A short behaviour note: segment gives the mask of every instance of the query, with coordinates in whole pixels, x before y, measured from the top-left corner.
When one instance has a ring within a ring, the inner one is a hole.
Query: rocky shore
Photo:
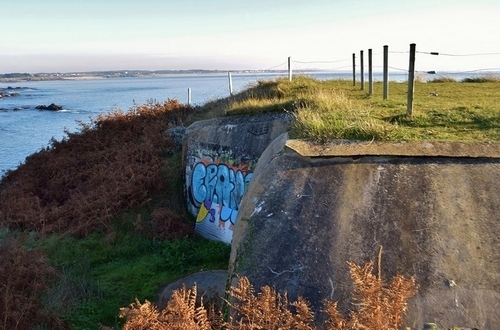
[[[5,88],[0,88],[0,100],[21,96],[21,90],[32,89],[27,87],[12,87],[10,86]],[[56,111],[63,110],[63,107],[54,103],[49,104],[51,105],[38,105],[33,108],[40,110],[45,110]],[[25,109],[30,109],[30,106],[24,105],[25,106],[10,108],[0,107],[0,111],[6,112],[10,110],[15,111],[19,111]]]
[[[51,104],[47,106],[45,105],[39,105],[35,107],[35,109],[40,110],[47,110],[56,111],[63,110],[63,107],[55,104],[53,103],[51,103]]]
[[[12,87],[10,86],[6,88],[0,88],[0,99],[11,97],[15,97],[20,96],[20,95],[19,91],[23,89],[29,89],[26,87]]]

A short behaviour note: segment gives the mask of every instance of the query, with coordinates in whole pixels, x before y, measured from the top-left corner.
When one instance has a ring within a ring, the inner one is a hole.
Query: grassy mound
[[[382,98],[382,82],[374,82],[372,95],[367,94],[367,88],[361,90],[359,86],[352,86],[352,81],[344,80],[334,80],[320,81],[304,76],[294,77],[291,82],[287,79],[279,79],[272,81],[263,81],[235,96],[229,104],[227,114],[236,114],[281,111],[293,112],[297,120],[290,133],[292,138],[305,138],[323,141],[334,139],[379,140],[391,141],[412,140],[477,141],[500,141],[500,105],[497,101],[500,97],[500,80],[490,78],[465,79],[459,83],[446,80],[433,83],[416,82],[414,98],[413,114],[410,118],[406,115],[407,83],[390,83],[388,101]]]

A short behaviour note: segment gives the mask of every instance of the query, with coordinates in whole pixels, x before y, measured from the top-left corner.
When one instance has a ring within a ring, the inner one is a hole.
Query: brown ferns
[[[28,157],[25,162],[14,171],[9,171],[0,183],[0,225],[11,228],[32,230],[40,233],[65,232],[78,236],[84,236],[96,230],[110,230],[110,221],[122,210],[143,205],[151,200],[154,194],[160,191],[164,194],[180,195],[168,185],[169,178],[178,176],[177,167],[171,167],[165,157],[165,151],[172,146],[172,141],[164,135],[168,127],[179,123],[192,111],[175,100],[169,100],[162,104],[154,103],[135,107],[127,112],[117,111],[104,115],[100,115],[89,124],[81,123],[80,133],[67,133],[67,138],[61,141],[52,141],[51,146]]]
[[[127,322],[122,329],[127,330],[149,329],[158,330],[187,330],[192,329],[211,330],[212,328],[207,311],[203,306],[196,306],[197,289],[196,284],[191,290],[184,287],[178,290],[174,291],[171,298],[164,309],[160,311],[152,304],[147,300],[143,305],[138,301],[125,308],[121,308],[119,316],[127,318]]]
[[[342,317],[336,307],[336,303],[327,302],[327,312],[330,326],[327,330],[342,329],[360,329],[383,330],[398,330],[403,321],[403,317],[407,309],[407,302],[416,292],[416,286],[414,278],[407,279],[400,275],[396,276],[388,287],[381,279],[373,274],[373,262],[366,263],[363,268],[351,262],[348,262],[354,286],[354,303],[357,309],[351,312],[348,319]]]
[[[47,287],[47,282],[55,276],[55,270],[48,265],[48,261],[42,251],[37,249],[33,250],[28,250],[15,238],[0,238],[0,329],[30,329],[37,325],[43,325],[48,326],[52,329],[64,329],[62,323],[53,315],[49,311],[42,309],[41,297],[42,293]]]
[[[174,294],[171,300],[161,312],[157,311],[156,307],[147,301],[142,305],[137,301],[128,308],[122,309],[121,316],[126,318],[125,330],[144,329],[176,329],[195,330],[199,329],[252,330],[262,329],[269,330],[359,330],[363,329],[378,330],[396,330],[401,326],[407,306],[407,302],[416,292],[416,286],[413,278],[407,279],[399,275],[387,286],[382,280],[373,274],[373,263],[370,262],[361,267],[349,261],[349,266],[354,286],[354,293],[353,298],[357,307],[346,317],[337,310],[337,302],[325,301],[325,311],[328,320],[319,329],[314,323],[314,316],[307,301],[300,297],[295,302],[289,302],[286,293],[280,294],[273,288],[265,285],[257,295],[247,277],[239,277],[237,286],[230,288],[228,305],[231,311],[229,321],[225,322],[220,319],[221,311],[207,313],[202,310],[203,306],[196,306],[196,285],[190,290],[182,289]]]

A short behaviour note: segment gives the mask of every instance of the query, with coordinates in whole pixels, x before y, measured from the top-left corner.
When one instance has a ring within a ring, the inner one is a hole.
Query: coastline
[[[209,70],[193,69],[191,70],[159,70],[155,71],[135,70],[104,71],[94,72],[81,72],[59,73],[14,73],[0,74],[0,83],[24,82],[31,81],[43,81],[66,80],[79,80],[100,79],[121,78],[128,77],[132,78],[136,77],[150,77],[170,75],[203,74],[227,74],[228,72],[235,73],[282,73],[285,71],[279,70]]]

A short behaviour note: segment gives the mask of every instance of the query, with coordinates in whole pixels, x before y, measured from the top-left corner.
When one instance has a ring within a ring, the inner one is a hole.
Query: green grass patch
[[[120,308],[128,305],[136,299],[156,302],[158,293],[163,286],[188,274],[209,269],[227,269],[230,250],[230,246],[224,243],[206,240],[199,237],[187,238],[171,241],[159,241],[146,238],[134,233],[119,232],[112,236],[102,233],[94,233],[82,239],[54,234],[45,238],[34,240],[31,244],[43,247],[52,264],[58,271],[58,279],[45,298],[46,307],[59,312],[72,329],[93,329],[99,324],[119,328],[121,323],[117,316]]]

